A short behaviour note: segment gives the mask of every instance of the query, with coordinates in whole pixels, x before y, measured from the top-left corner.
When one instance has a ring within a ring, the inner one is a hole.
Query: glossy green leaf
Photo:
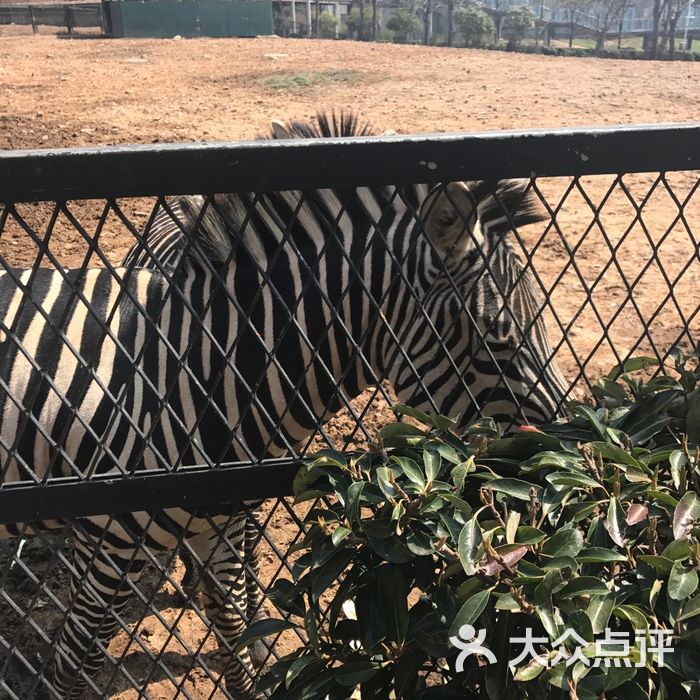
[[[370,679],[376,675],[382,667],[380,663],[365,661],[347,662],[335,670],[335,679],[340,685],[347,686],[354,686]]]
[[[530,494],[533,490],[538,497],[542,488],[532,484],[515,478],[498,478],[488,482],[487,485],[495,491],[500,492],[521,500],[530,501],[531,497]]]
[[[696,595],[696,596],[684,604],[682,614],[678,617],[678,621],[683,621],[700,615],[700,595]]]
[[[482,541],[482,536],[481,529],[475,517],[473,518],[463,527],[458,539],[458,553],[460,561],[464,570],[467,575],[474,575],[478,568],[476,557]]]
[[[666,557],[655,555],[638,555],[637,559],[646,563],[654,568],[658,572],[669,574],[674,564],[673,560]]]
[[[468,459],[455,466],[452,470],[450,476],[451,479],[458,491],[461,492],[467,475],[475,470],[474,457],[470,456]]]
[[[376,472],[377,482],[380,488],[386,497],[390,499],[394,499],[400,497],[400,492],[395,483],[396,473],[393,469],[386,467],[377,467]]]
[[[546,538],[546,533],[539,529],[528,525],[521,525],[516,530],[514,538],[514,543],[528,545],[536,544]]]
[[[615,605],[615,598],[613,593],[607,593],[609,594],[593,597],[590,601],[586,609],[586,613],[590,620],[594,634],[601,634],[607,628],[609,620]]]
[[[515,543],[516,532],[520,521],[520,513],[514,509],[508,515],[505,532],[506,541],[509,545]]]
[[[592,487],[596,487],[600,486],[599,482],[584,473],[566,472],[559,472],[550,474],[545,477],[548,482],[555,486],[569,486]]]
[[[580,563],[602,563],[622,561],[627,561],[627,556],[613,550],[602,547],[589,547],[580,551],[576,558]]]
[[[359,518],[360,506],[361,497],[366,484],[364,481],[361,481],[352,483],[347,491],[346,497],[345,508],[346,515],[351,524],[358,522]]]
[[[432,482],[436,480],[440,472],[441,462],[441,458],[438,452],[436,451],[424,449],[423,452],[423,460],[425,467],[427,479]]]
[[[279,610],[301,616],[305,615],[306,609],[304,599],[301,591],[295,586],[293,582],[286,579],[278,578],[267,590],[266,595]]]
[[[688,491],[683,495],[675,509],[673,517],[673,529],[674,539],[679,540],[687,537],[695,521],[700,519],[700,500],[694,491]]]
[[[579,553],[583,546],[584,539],[582,534],[578,529],[566,528],[562,528],[556,532],[553,536],[546,540],[542,546],[542,553],[552,556],[566,556],[575,557]]]
[[[626,516],[625,511],[617,498],[613,496],[610,500],[605,523],[605,527],[614,543],[621,547],[625,546]]]
[[[661,553],[662,557],[676,561],[687,559],[691,553],[691,549],[689,541],[685,539],[679,539],[671,542],[665,547]]]
[[[687,462],[687,458],[682,450],[674,450],[668,457],[672,479],[676,489],[679,489],[683,480]]]
[[[294,660],[286,674],[285,679],[285,687],[290,688],[293,682],[298,678],[308,672],[315,670],[317,671],[323,668],[323,662],[314,655],[305,655]]]
[[[658,361],[655,357],[647,356],[640,356],[636,357],[630,358],[614,368],[608,375],[608,379],[613,380],[617,379],[621,374],[633,372],[650,367],[658,366]]]
[[[293,624],[285,620],[270,618],[255,621],[248,625],[236,642],[234,649],[237,653],[264,638],[295,627]]]
[[[698,574],[695,568],[690,568],[686,567],[680,562],[676,562],[673,567],[669,576],[667,592],[671,598],[677,601],[685,600],[695,592],[698,586]]]
[[[405,642],[409,624],[408,605],[408,587],[397,567],[393,566],[381,566],[378,571],[376,580],[379,588],[380,603],[387,631],[387,638],[401,645]]]
[[[514,675],[514,680],[518,682],[527,682],[533,680],[539,676],[546,667],[545,665],[535,659],[531,659],[529,663],[519,668]]]
[[[457,636],[461,626],[469,624],[473,625],[485,608],[488,602],[491,592],[490,588],[476,593],[465,602],[460,609],[451,625],[449,632],[450,636]]]
[[[333,545],[337,547],[351,534],[351,530],[343,526],[338,526],[333,532],[331,537]]]
[[[566,555],[556,556],[543,561],[542,565],[542,569],[546,571],[554,570],[555,571],[560,571],[563,569],[571,569],[571,571],[576,571],[578,567],[578,562],[576,558]]]
[[[605,440],[607,434],[605,425],[595,411],[591,407],[584,405],[579,405],[574,408],[574,413],[581,416],[586,419],[597,434],[599,438]]]
[[[584,595],[590,596],[601,595],[605,595],[610,591],[603,581],[595,577],[581,576],[570,581],[566,586],[556,593],[557,598],[562,599],[571,598]]]
[[[650,620],[645,612],[638,606],[630,604],[617,605],[613,610],[613,614],[618,618],[628,620],[632,625],[635,632],[648,632],[650,625]]]
[[[426,481],[425,476],[416,461],[410,458],[402,456],[392,455],[391,460],[398,465],[406,476],[414,483],[422,489],[425,485]]]

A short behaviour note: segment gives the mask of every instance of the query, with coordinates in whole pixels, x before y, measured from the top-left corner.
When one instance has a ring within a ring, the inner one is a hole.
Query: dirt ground
[[[243,40],[99,40],[17,35],[21,29],[0,27],[0,149],[10,149],[252,138],[275,118],[309,118],[320,108],[354,108],[379,131],[393,129],[400,133],[470,131],[612,124],[685,122],[697,119],[700,64],[555,58],[482,51],[270,38]],[[664,350],[678,340],[698,339],[697,292],[699,285],[700,198],[697,172],[625,176],[620,183],[614,177],[560,178],[537,182],[546,200],[554,209],[566,193],[554,225],[540,223],[521,232],[549,303],[548,320],[562,369],[580,396],[586,387],[581,375],[593,381],[631,350]],[[185,645],[195,648],[203,641],[202,657],[210,663],[214,646],[194,612],[182,609],[171,583],[164,584],[155,602],[162,618],[134,610],[126,623],[141,641],[128,647],[125,631],[116,636],[109,651],[124,656],[135,681],[147,684],[147,697],[129,689],[128,680],[105,669],[97,682],[106,698],[222,697],[201,669],[187,673]],[[63,266],[81,264],[86,243],[65,218],[60,216],[49,244]],[[37,251],[15,224],[8,224],[0,237],[0,253],[14,265],[32,265]],[[110,219],[100,240],[109,260],[118,262],[134,240],[124,226]],[[283,551],[297,531],[289,510],[279,503],[267,507],[274,541]],[[59,618],[47,589],[37,593],[31,619],[53,632]],[[338,445],[363,443],[348,413],[337,417],[327,432]],[[170,638],[164,659],[175,680],[148,664],[146,650],[157,654],[168,638],[167,626],[178,620],[181,642]],[[37,231],[46,231],[52,208],[45,205],[17,207]],[[94,228],[100,212],[97,203],[70,203],[70,208],[88,231]],[[146,222],[152,202],[136,200],[121,202],[125,212],[139,226]],[[386,403],[374,402],[364,421],[371,435],[388,416]],[[264,581],[273,580],[281,566],[272,547],[262,547]],[[4,586],[20,607],[29,607],[35,596],[9,581]],[[50,591],[65,601],[67,572],[58,566]],[[40,645],[27,623],[19,636],[29,657]],[[5,679],[23,699],[19,671],[10,669]],[[6,613],[0,634],[19,621]],[[29,565],[42,571],[41,548]],[[159,582],[155,568],[147,580],[156,588]],[[183,569],[177,564],[173,576],[178,581]],[[186,674],[181,695],[174,689]],[[289,637],[280,648],[295,646]],[[374,394],[359,399],[361,408]]]

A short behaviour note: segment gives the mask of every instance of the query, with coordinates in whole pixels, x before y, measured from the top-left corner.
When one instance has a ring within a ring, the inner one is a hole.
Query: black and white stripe
[[[457,183],[429,191],[425,186],[225,195],[177,200],[185,245],[171,258],[161,251],[168,269],[75,270],[8,270],[0,275],[0,315],[3,350],[0,361],[0,471],[4,481],[102,473],[127,474],[136,470],[208,465],[294,453],[325,417],[384,376],[389,378],[402,401],[470,420],[485,412],[503,422],[548,418],[560,411],[565,386],[554,361],[535,291],[506,236],[510,228],[537,220],[525,184]],[[207,516],[175,508],[158,513],[87,519],[77,528],[73,611],[62,628],[53,685],[63,697],[78,698],[88,676],[97,669],[116,622],[103,613],[108,606],[119,613],[129,598],[122,572],[136,582],[146,559],[139,542],[156,551],[174,547],[183,533],[197,557],[208,564],[204,581],[206,610],[225,641],[232,645],[245,627],[248,612],[235,604],[246,597],[241,565],[246,517],[213,511]],[[226,682],[235,698],[254,694],[247,652],[227,667]],[[0,529],[7,536],[22,534],[20,525]],[[216,530],[228,533],[232,548],[223,546]],[[164,228],[163,245],[175,243]]]

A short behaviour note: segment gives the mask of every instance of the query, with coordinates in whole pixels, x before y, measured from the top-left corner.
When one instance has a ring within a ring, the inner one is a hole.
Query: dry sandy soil
[[[689,121],[697,118],[700,64],[570,59],[465,50],[267,38],[251,40],[70,40],[46,36],[8,36],[18,31],[0,27],[0,149],[251,138],[274,118],[311,118],[318,107],[355,108],[379,130],[392,129],[404,133]],[[556,226],[540,223],[521,232],[550,301],[549,322],[556,345],[566,333],[558,358],[572,384],[579,378],[578,362],[584,362],[587,380],[595,380],[615,359],[635,349],[667,348],[678,339],[698,338],[697,297],[700,275],[697,253],[700,230],[700,198],[697,173],[671,173],[666,177],[675,197],[684,204],[684,219],[677,221],[678,207],[656,173],[624,177],[629,197],[613,177],[582,178],[556,216]],[[149,698],[174,698],[175,686],[158,668],[152,673],[142,649],[157,653],[169,637],[165,626],[177,620],[183,643],[195,648],[207,635],[193,611],[182,611],[172,584],[165,584],[155,602],[164,623],[135,609],[126,621],[142,642],[127,649],[127,634],[120,633],[110,648],[114,655],[125,653],[127,667],[137,681],[147,679]],[[81,263],[86,245],[65,219],[59,219],[50,244],[64,266]],[[31,265],[37,252],[17,226],[8,224],[0,239],[0,252],[14,265]],[[118,262],[133,241],[129,232],[111,219],[100,241],[108,259]],[[194,669],[182,683],[188,698],[222,697],[201,669]],[[297,532],[288,512],[278,503],[270,521],[276,544],[283,548]],[[105,670],[98,679],[105,697],[140,698],[125,678]],[[37,594],[32,619],[52,632],[58,616],[46,589]],[[189,664],[182,645],[171,639],[163,658],[179,684]],[[329,435],[339,443],[361,444],[362,438],[353,439],[354,421],[346,415],[336,418]],[[572,183],[568,178],[538,182],[547,201],[554,207]],[[50,206],[19,207],[36,231],[46,230]],[[93,203],[74,203],[70,207],[89,231],[99,215]],[[145,223],[151,203],[141,200],[122,203],[136,225]],[[263,547],[263,577],[267,582],[277,574],[280,563],[270,547]],[[39,645],[26,623],[14,639],[30,657]],[[49,585],[52,592],[65,601],[67,574],[56,566]],[[29,606],[34,597],[8,581],[5,588],[21,606]],[[387,416],[386,407],[375,405],[366,422],[370,434]],[[4,678],[18,696],[24,698],[20,674],[11,668]],[[44,565],[39,547],[30,565],[40,574]],[[213,642],[205,640],[202,656],[212,664]],[[6,612],[3,630],[14,629],[19,619]],[[160,582],[154,570],[148,579],[154,588]],[[639,218],[635,207],[645,202]]]

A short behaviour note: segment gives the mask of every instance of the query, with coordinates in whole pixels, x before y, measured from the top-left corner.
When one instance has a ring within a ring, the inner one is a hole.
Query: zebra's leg
[[[247,612],[249,621],[260,619],[267,617],[263,606],[264,596],[263,591],[258,584],[260,573],[260,562],[257,550],[259,539],[259,527],[258,518],[260,511],[259,506],[249,512],[246,517],[244,545],[244,559],[246,566],[245,574],[246,579]]]
[[[259,530],[258,515],[260,511],[259,506],[248,512],[246,519],[244,538],[244,555],[246,590],[246,612],[249,623],[268,617],[264,608],[264,593],[258,582],[260,578],[260,561],[257,550],[257,546],[259,542]],[[269,656],[269,650],[263,640],[258,640],[248,649],[254,668],[261,668]]]
[[[249,511],[246,516],[244,548],[247,604],[247,617],[249,621],[266,618],[267,616],[263,607],[264,594],[257,582],[260,576],[260,563],[257,551],[257,545],[259,541],[259,531],[260,527],[257,521],[260,510],[259,505]],[[201,565],[184,544],[178,548],[178,555],[185,569],[181,584],[186,599],[190,599],[197,592],[202,575]]]
[[[181,583],[181,585],[186,601],[191,599],[197,592],[202,575],[201,568],[195,557],[193,557],[190,551],[185,545],[181,545],[178,549],[178,555],[185,569]]]
[[[205,566],[201,587],[204,605],[207,616],[227,646],[232,649],[247,626],[246,605],[246,579],[243,564],[246,516],[241,512],[229,518],[225,526],[213,529],[189,539],[190,544]],[[248,650],[229,655],[221,649],[225,662],[223,671],[228,692],[237,700],[264,697],[255,693],[255,673]]]
[[[87,677],[93,676],[99,669],[104,661],[106,649],[116,629],[118,621],[129,599],[131,591],[128,581],[136,582],[144,568],[145,556],[138,553],[136,543],[127,541],[121,542],[118,550],[113,546],[107,546],[106,541],[110,536],[98,542],[80,528],[76,528],[73,557],[75,570],[71,585],[70,612],[61,631],[55,652],[53,686],[59,696],[68,700],[75,700],[80,697],[87,685]]]

